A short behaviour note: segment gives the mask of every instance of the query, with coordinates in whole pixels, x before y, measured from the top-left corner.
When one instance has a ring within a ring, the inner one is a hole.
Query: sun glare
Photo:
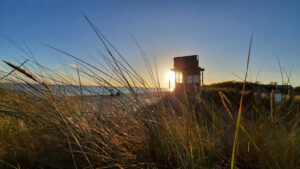
[[[168,88],[169,91],[173,91],[175,87],[175,72],[171,71],[169,71],[166,76],[166,80]]]

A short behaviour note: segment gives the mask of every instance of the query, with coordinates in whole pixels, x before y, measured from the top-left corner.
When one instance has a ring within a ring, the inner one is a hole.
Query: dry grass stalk
[[[52,93],[52,91],[50,87],[44,82],[42,82],[36,78],[36,77],[26,70],[21,68],[20,67],[13,64],[9,62],[5,61],[2,61],[5,63],[16,70],[23,74],[29,78],[42,85],[46,88]]]
[[[11,71],[7,74],[1,78],[0,77],[0,81],[12,74],[16,69],[15,69]],[[27,58],[22,64],[19,65],[21,66],[18,66],[19,68],[25,64],[28,60]]]
[[[224,93],[221,91],[219,91],[219,94],[221,98],[223,105],[227,111],[231,119],[234,120],[235,118],[232,112],[233,112],[232,104],[231,103]]]
[[[47,94],[40,89],[29,83],[25,82],[27,85],[38,92],[47,97],[49,97]]]

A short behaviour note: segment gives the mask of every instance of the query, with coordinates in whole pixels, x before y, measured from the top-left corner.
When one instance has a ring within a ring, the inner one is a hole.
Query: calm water
[[[125,87],[114,87],[110,86],[106,87],[102,86],[82,86],[60,85],[49,85],[57,95],[73,96],[80,95],[91,95],[111,95],[111,93],[116,94],[118,91],[122,93],[127,94],[131,93],[130,89],[129,89]],[[29,92],[38,93],[38,92],[33,89],[29,86],[25,84],[16,84],[2,83],[0,86],[12,89],[17,89]],[[155,89],[151,88],[150,89],[140,88],[134,88],[133,90],[138,93],[151,92],[155,92]],[[45,87],[39,84],[34,84],[34,86],[42,90],[46,91]],[[166,89],[161,89],[164,90]]]

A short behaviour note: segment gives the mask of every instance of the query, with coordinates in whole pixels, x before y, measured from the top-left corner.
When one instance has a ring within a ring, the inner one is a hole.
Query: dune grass
[[[235,128],[236,111],[238,107],[238,102],[220,102],[221,98],[217,96],[216,92],[205,93],[206,99],[197,95],[195,100],[178,100],[172,96],[166,96],[154,104],[133,109],[131,100],[116,98],[102,98],[101,101],[91,98],[84,100],[70,97],[49,99],[45,97],[38,98],[7,89],[1,89],[1,114],[0,141],[1,147],[0,162],[3,169],[11,166],[23,168],[96,168],[100,167],[117,168],[230,168],[231,157]],[[299,168],[299,163],[299,102],[292,102],[287,101],[274,105],[274,119],[270,119],[270,105],[254,105],[249,101],[244,108],[244,117],[239,125],[246,131],[240,133],[236,158],[236,168]],[[225,93],[220,97],[227,97]],[[98,105],[99,101],[104,105]]]
[[[250,93],[242,92],[235,93],[231,91],[214,89],[204,90],[191,97],[187,94],[179,98],[167,92],[162,92],[156,71],[151,69],[150,63],[139,45],[137,45],[145,61],[151,81],[146,80],[126,61],[124,56],[116,49],[86,17],[88,22],[99,38],[106,51],[100,55],[105,61],[105,65],[96,65],[86,62],[78,57],[51,46],[47,46],[74,59],[78,66],[70,70],[69,74],[63,76],[39,64],[32,53],[23,49],[30,61],[20,62],[20,66],[6,62],[12,68],[7,71],[1,71],[1,77],[5,77],[3,82],[10,82],[10,86],[0,85],[0,168],[181,168],[185,169],[200,168],[257,168],[288,169],[300,167],[300,123],[300,103],[299,99],[290,100],[286,99],[279,103],[275,103],[272,95],[263,97],[261,103],[256,103],[254,95]],[[83,91],[81,81],[85,79],[91,80],[108,91],[112,88],[120,93],[120,97],[99,96],[91,91]],[[63,84],[69,86],[58,90],[48,84]],[[125,93],[115,86],[121,86],[128,89],[129,93]],[[82,92],[89,92],[93,96],[83,96]],[[19,83],[27,84],[27,88]],[[38,88],[35,83],[41,84]]]

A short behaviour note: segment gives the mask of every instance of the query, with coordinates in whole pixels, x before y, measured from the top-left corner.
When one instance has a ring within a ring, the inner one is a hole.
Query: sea
[[[52,90],[52,92],[59,96],[59,95],[66,96],[75,96],[82,95],[86,96],[99,95],[110,95],[127,94],[134,93],[132,92],[139,93],[150,93],[157,92],[157,88],[153,88],[133,87],[134,88],[115,86],[89,86],[69,85],[49,85],[49,86]],[[5,88],[16,90],[21,90],[25,92],[36,94],[40,94],[40,93],[33,89],[33,88],[26,84],[20,83],[0,83],[0,87]],[[49,92],[43,85],[39,84],[31,84],[35,87],[45,92]],[[162,91],[167,91],[167,89],[159,89]]]

